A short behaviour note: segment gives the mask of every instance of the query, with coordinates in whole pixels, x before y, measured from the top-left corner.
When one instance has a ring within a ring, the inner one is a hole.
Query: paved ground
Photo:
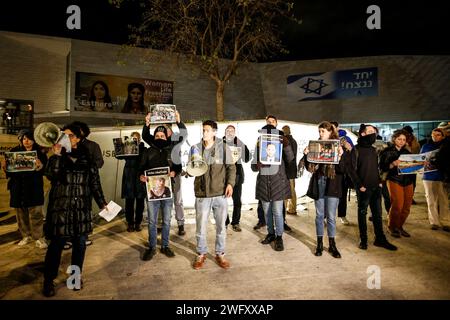
[[[253,299],[450,299],[450,233],[429,230],[423,186],[419,182],[415,197],[419,204],[413,206],[405,227],[413,237],[392,240],[400,249],[395,253],[370,245],[367,251],[358,250],[358,234],[355,197],[351,198],[348,217],[351,223],[349,227],[338,223],[337,244],[343,259],[334,259],[326,251],[322,257],[313,256],[315,246],[314,209],[313,203],[304,204],[308,208],[297,216],[288,216],[288,223],[294,230],[284,235],[285,251],[279,252],[259,243],[267,231],[254,231],[252,227],[257,221],[255,208],[243,211],[241,224],[243,231],[239,233],[227,230],[227,257],[233,266],[228,270],[223,270],[214,262],[213,255],[209,255],[205,268],[201,270],[194,270],[191,266],[195,256],[195,227],[192,210],[187,211],[186,235],[182,237],[176,235],[176,223],[173,222],[170,239],[177,257],[168,258],[158,252],[152,261],[146,262],[141,260],[146,244],[147,230],[137,233],[127,234],[125,224],[120,219],[98,226],[92,237],[94,244],[88,248],[84,268],[84,289],[75,293],[65,287],[65,271],[70,261],[70,251],[65,251],[57,283],[57,299],[165,299],[169,300],[200,299],[228,299],[232,300]],[[2,222],[0,226],[0,299],[46,299],[40,294],[45,250],[36,249],[31,243],[23,248],[17,246],[20,237],[15,223]],[[368,277],[374,276],[370,268],[379,268],[381,289],[368,289]],[[209,252],[214,252],[214,227],[211,223],[208,232]]]

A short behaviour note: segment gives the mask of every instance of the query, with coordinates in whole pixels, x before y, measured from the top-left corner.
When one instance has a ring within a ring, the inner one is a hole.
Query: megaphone
[[[57,125],[51,122],[43,122],[38,125],[35,130],[34,133],[35,142],[43,147],[53,147],[58,141],[64,133],[60,129]]]
[[[194,177],[201,176],[206,173],[207,169],[208,171],[208,166],[200,154],[199,149],[195,146],[193,146],[190,151],[190,161],[188,162],[186,170],[189,175]]]

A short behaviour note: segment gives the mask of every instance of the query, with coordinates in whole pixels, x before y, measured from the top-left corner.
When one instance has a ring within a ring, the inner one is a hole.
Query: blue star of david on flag
[[[329,85],[323,82],[325,81],[323,79],[317,80],[312,78],[308,78],[306,83],[303,85],[299,87],[303,89],[304,89],[304,93],[314,93],[318,95],[321,95],[322,88],[323,88]]]

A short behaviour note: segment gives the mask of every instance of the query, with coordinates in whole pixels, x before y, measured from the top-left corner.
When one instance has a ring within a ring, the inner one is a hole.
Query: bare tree
[[[182,57],[208,75],[216,83],[216,115],[218,121],[224,121],[224,94],[225,84],[236,72],[239,66],[247,62],[254,62],[268,58],[276,54],[288,52],[282,46],[278,25],[284,18],[300,23],[293,15],[293,3],[283,0],[134,0],[139,1],[142,9],[142,20],[140,25],[130,27],[130,41],[129,45],[160,50]],[[108,0],[114,5],[119,6],[124,2],[133,0]]]

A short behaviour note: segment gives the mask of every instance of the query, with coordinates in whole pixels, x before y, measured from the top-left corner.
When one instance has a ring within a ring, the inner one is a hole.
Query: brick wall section
[[[0,32],[0,97],[13,99],[34,100],[35,112],[46,112],[64,110],[65,106],[66,86],[66,57],[70,50],[70,40],[51,38],[45,38],[38,36],[5,32]]]
[[[336,120],[342,123],[417,121],[448,119],[450,115],[450,57],[446,56],[381,56],[379,57],[367,57],[302,61],[260,64],[260,68],[266,109],[270,113],[283,115],[283,118],[294,121],[316,123],[325,120]],[[293,102],[288,99],[286,93],[286,79],[290,75],[351,69],[378,66],[379,86],[378,96],[340,100],[325,100],[298,102]]]

